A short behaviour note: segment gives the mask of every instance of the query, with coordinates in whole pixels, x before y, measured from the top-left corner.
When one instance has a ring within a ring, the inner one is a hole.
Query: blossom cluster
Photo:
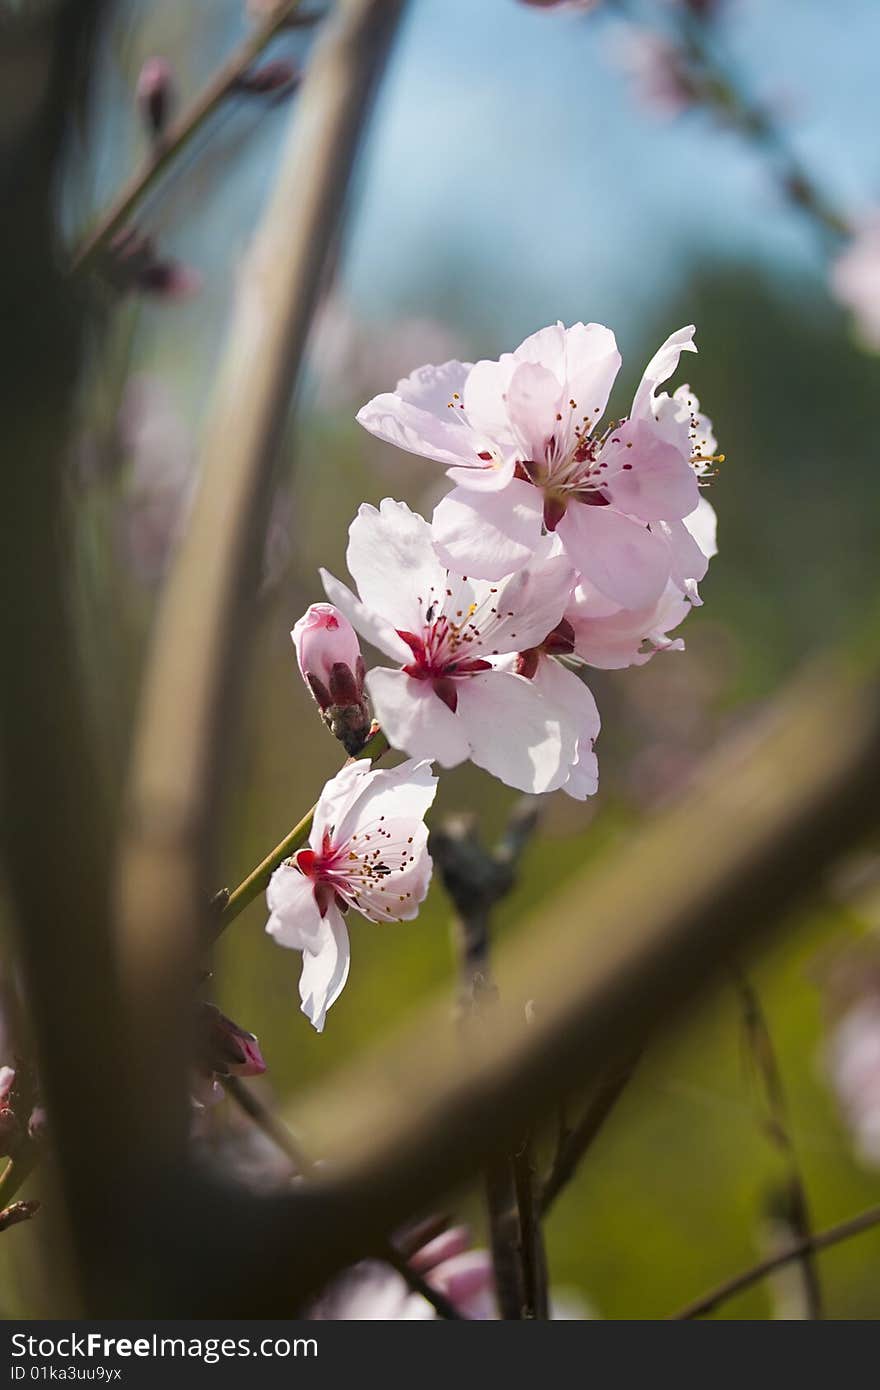
[[[325,721],[352,755],[360,750],[374,717],[391,746],[408,756],[393,770],[376,771],[354,760],[324,786],[307,846],[276,870],[268,887],[269,931],[279,943],[303,952],[302,1009],[319,1031],[348,977],[349,945],[345,917],[351,906],[372,922],[412,919],[427,892],[432,872],[424,818],[437,790],[432,763],[447,769],[470,760],[509,786],[534,795],[559,790],[581,801],[597,791],[599,712],[584,677],[587,671],[641,665],[659,651],[683,649],[682,638],[670,636],[701,600],[698,587],[715,552],[715,515],[702,492],[720,458],[710,423],[687,384],[670,393],[660,388],[676,373],[682,353],[696,351],[692,326],[671,335],[645,368],[627,416],[606,420],[606,407],[622,361],[612,332],[599,324],[556,324],[539,331],[500,359],[422,367],[362,407],[357,421],[379,439],[444,466],[451,486],[428,520],[397,500],[362,505],[350,527],[346,561],[353,588],[322,569],[327,603],[313,605],[292,631],[299,666]],[[385,659],[367,671],[357,634]]]

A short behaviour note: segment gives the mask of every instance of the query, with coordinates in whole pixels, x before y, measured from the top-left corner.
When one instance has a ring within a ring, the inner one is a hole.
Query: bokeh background
[[[551,320],[595,319],[616,329],[626,363],[613,402],[622,413],[645,361],[672,329],[696,322],[701,355],[686,366],[727,458],[710,492],[720,518],[720,552],[683,632],[688,650],[593,682],[603,716],[600,793],[589,805],[549,797],[517,891],[497,913],[497,937],[540,932],[556,886],[589,874],[604,855],[624,853],[632,830],[682,792],[699,760],[764,707],[797,669],[826,647],[870,653],[878,618],[877,358],[862,350],[828,289],[830,242],[783,194],[771,160],[701,109],[659,110],[632,75],[616,5],[588,14],[544,12],[513,0],[413,0],[378,103],[336,276],[317,324],[306,385],[282,451],[220,879],[232,886],[283,836],[339,764],[339,748],[323,729],[297,674],[288,631],[309,602],[320,598],[319,563],[343,575],[346,530],[359,502],[391,495],[429,512],[444,482],[437,467],[379,445],[355,425],[357,406],[422,362],[496,355]],[[81,431],[71,483],[81,518],[80,590],[86,663],[106,731],[107,779],[118,780],[156,598],[193,481],[195,444],[240,259],[271,179],[290,103],[242,97],[229,104],[148,204],[139,223],[203,279],[201,292],[183,302],[107,295],[106,334],[81,402]],[[655,1318],[770,1250],[777,1235],[767,1213],[781,1176],[777,1155],[762,1130],[735,990],[721,986],[652,1049],[547,1228],[552,1288],[568,1316]],[[831,199],[853,216],[880,199],[880,9],[870,0],[728,0],[717,28],[737,83],[775,112],[794,148]],[[265,937],[262,904],[254,904],[224,937],[216,965],[217,1002],[258,1035],[270,1069],[265,1085],[295,1125],[297,1093],[352,1056],[428,993],[455,987],[447,902],[438,883],[417,922],[384,927],[353,921],[351,979],[319,1038],[298,1011],[298,962]],[[818,1227],[880,1200],[880,1173],[858,1159],[827,1080],[825,985],[830,957],[880,922],[880,889],[871,853],[858,846],[858,866],[844,865],[774,949],[751,965],[780,1057],[792,1127]],[[122,9],[106,53],[92,150],[69,187],[69,224],[80,228],[145,152],[131,93],[144,57],[168,55],[181,93],[194,92],[249,24],[241,0],[145,0]],[[829,1316],[880,1317],[880,1232],[821,1256]],[[476,808],[487,838],[499,833],[514,795],[469,766],[444,775],[435,816]],[[3,1238],[14,1257],[2,1301],[7,1316],[39,1309],[40,1289],[27,1226]],[[726,1318],[784,1315],[792,1286],[768,1282],[725,1306]],[[292,33],[276,43],[277,55],[296,57],[308,40]],[[465,1191],[457,1203],[481,1230],[478,1197]],[[222,1106],[211,1121],[221,1131],[234,1123]],[[662,23],[669,2],[642,11]]]

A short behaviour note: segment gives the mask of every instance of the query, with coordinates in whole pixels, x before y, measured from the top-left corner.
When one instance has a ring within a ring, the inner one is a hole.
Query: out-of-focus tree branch
[[[130,1085],[140,1099],[137,1136],[151,1182],[184,1165],[187,1108],[186,1063],[191,1054],[191,1000],[198,947],[207,939],[213,850],[231,727],[230,714],[242,684],[276,456],[328,257],[337,239],[348,185],[374,88],[403,8],[403,0],[341,0],[316,45],[301,87],[275,185],[240,274],[235,306],[203,436],[199,489],[162,603],[143,692],[121,837],[118,879],[119,940],[123,994],[133,1041]]]
[[[880,1225],[880,1207],[872,1207],[851,1218],[812,1236],[795,1242],[789,1249],[778,1252],[728,1280],[670,1316],[670,1320],[693,1320],[706,1315],[728,1300],[789,1263],[803,1261],[804,1257],[824,1250]]]
[[[52,1115],[52,1128],[81,1296],[87,1307],[109,1296],[114,1263],[125,1224],[122,1193],[97,1175],[123,1169],[127,1147],[119,1006],[111,944],[106,885],[111,838],[81,676],[72,603],[72,524],[65,485],[73,403],[85,338],[84,307],[60,271],[62,253],[57,210],[65,156],[80,127],[92,76],[96,27],[110,6],[84,0],[5,8],[0,66],[0,190],[4,211],[0,224],[0,315],[5,326],[0,373],[2,400],[3,509],[7,520],[0,555],[0,757],[3,773],[5,866],[25,992],[39,1056],[42,1088]],[[7,1200],[29,1166],[23,1154],[6,1180]]]
[[[224,100],[230,96],[254,62],[278,33],[291,23],[302,0],[279,0],[278,7],[236,50],[211,78],[187,109],[177,118],[154,144],[143,167],[135,172],[110,205],[98,218],[97,222],[75,253],[73,264],[77,270],[87,267],[124,226],[149,192],[207,122]],[[314,12],[304,18],[313,23],[318,17]]]
[[[387,1228],[448,1190],[577,1084],[587,1087],[630,1042],[678,1016],[682,1007],[731,957],[767,939],[843,850],[876,823],[880,812],[875,789],[880,766],[880,707],[877,686],[848,670],[812,667],[763,716],[709,762],[687,798],[585,881],[577,876],[495,960],[501,993],[491,1028],[473,1036],[467,1058],[449,1032],[447,1003],[440,999],[316,1095],[300,1099],[296,1112],[311,1149],[334,1158],[334,1180],[314,1185],[360,1233],[365,1225],[381,1221]],[[302,1287],[305,1272],[285,1266],[280,1248],[295,1217],[280,1210],[261,1216],[260,1267],[291,1292]],[[323,1255],[332,1263],[352,1232],[329,1231]],[[538,1003],[531,1027],[523,1030],[521,1008],[526,997]],[[273,1291],[264,1283],[261,1291],[272,1305]]]

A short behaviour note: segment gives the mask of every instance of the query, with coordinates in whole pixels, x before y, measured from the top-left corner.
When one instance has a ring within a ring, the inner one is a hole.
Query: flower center
[[[426,614],[427,623],[421,634],[398,630],[398,634],[411,650],[414,659],[402,669],[412,678],[431,682],[435,694],[455,713],[458,701],[456,682],[491,668],[491,663],[483,659],[468,656],[468,648],[480,638],[479,606],[476,602],[451,614],[444,612],[435,617],[436,604],[431,603]]]

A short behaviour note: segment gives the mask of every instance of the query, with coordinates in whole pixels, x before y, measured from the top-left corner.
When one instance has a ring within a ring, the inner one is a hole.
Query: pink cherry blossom
[[[691,603],[671,581],[658,601],[652,606],[636,610],[623,609],[607,599],[593,587],[583,583],[576,590],[566,616],[574,631],[574,652],[588,665],[602,669],[617,669],[646,663],[658,651],[684,651],[684,641],[680,638],[669,638],[668,631],[679,626],[691,611]]]
[[[376,771],[363,761],[348,764],[326,784],[316,807],[308,846],[274,871],[266,892],[270,915],[266,930],[281,945],[302,951],[303,965],[300,983],[302,1010],[320,1033],[328,1010],[339,996],[348,977],[350,952],[344,915],[351,906],[372,922],[413,920],[428,891],[432,869],[424,817],[434,798],[437,782],[427,761],[408,760],[395,769]]]
[[[307,1312],[309,1320],[434,1320],[439,1315],[421,1294],[412,1292],[403,1277],[389,1266],[373,1261],[364,1261],[339,1275],[324,1291]],[[437,1291],[446,1295],[464,1320],[493,1320],[497,1318],[492,1261],[488,1251],[470,1248],[470,1234],[466,1227],[456,1227],[442,1233],[415,1252],[408,1261]]]
[[[601,727],[599,713],[592,692],[576,672],[563,666],[557,658],[574,653],[574,629],[564,618],[542,643],[520,653],[516,658],[502,658],[497,664],[514,670],[530,681],[546,702],[556,713],[569,738],[575,745],[575,755],[562,789],[576,800],[584,800],[598,791],[598,763],[593,747]]]
[[[347,562],[360,598],[324,570],[321,574],[328,597],[345,612],[364,637],[397,663],[397,669],[377,668],[368,673],[366,682],[376,715],[390,742],[415,757],[431,757],[447,768],[470,759],[512,787],[529,792],[551,791],[565,783],[576,756],[574,735],[533,683],[494,660],[538,645],[560,621],[575,579],[566,557],[549,554],[553,541],[537,539],[532,563],[494,585],[449,572],[436,555],[430,524],[403,504],[386,498],[378,509],[364,504],[350,529]]]
[[[842,1014],[831,1034],[827,1048],[827,1067],[842,1110],[855,1139],[858,1155],[867,1166],[880,1167],[880,994],[871,993],[858,1000]]]
[[[857,333],[867,347],[880,351],[880,210],[876,210],[863,220],[849,244],[835,262],[831,274],[831,286],[836,299],[851,310],[854,316]]]
[[[692,326],[670,336],[647,366],[627,419],[599,427],[621,360],[612,332],[601,325],[577,323],[568,329],[559,323],[538,332],[498,360],[423,367],[398,384],[395,392],[376,397],[359,412],[358,421],[380,438],[444,464],[455,487],[434,511],[433,530],[438,553],[451,570],[485,580],[513,573],[530,562],[543,529],[557,534],[574,569],[614,603],[634,610],[657,602],[670,579],[688,592],[705,573],[706,559],[684,523],[700,502],[698,479],[708,470],[711,427],[686,387],[670,396],[657,390],[676,370],[682,351],[695,351]]]

